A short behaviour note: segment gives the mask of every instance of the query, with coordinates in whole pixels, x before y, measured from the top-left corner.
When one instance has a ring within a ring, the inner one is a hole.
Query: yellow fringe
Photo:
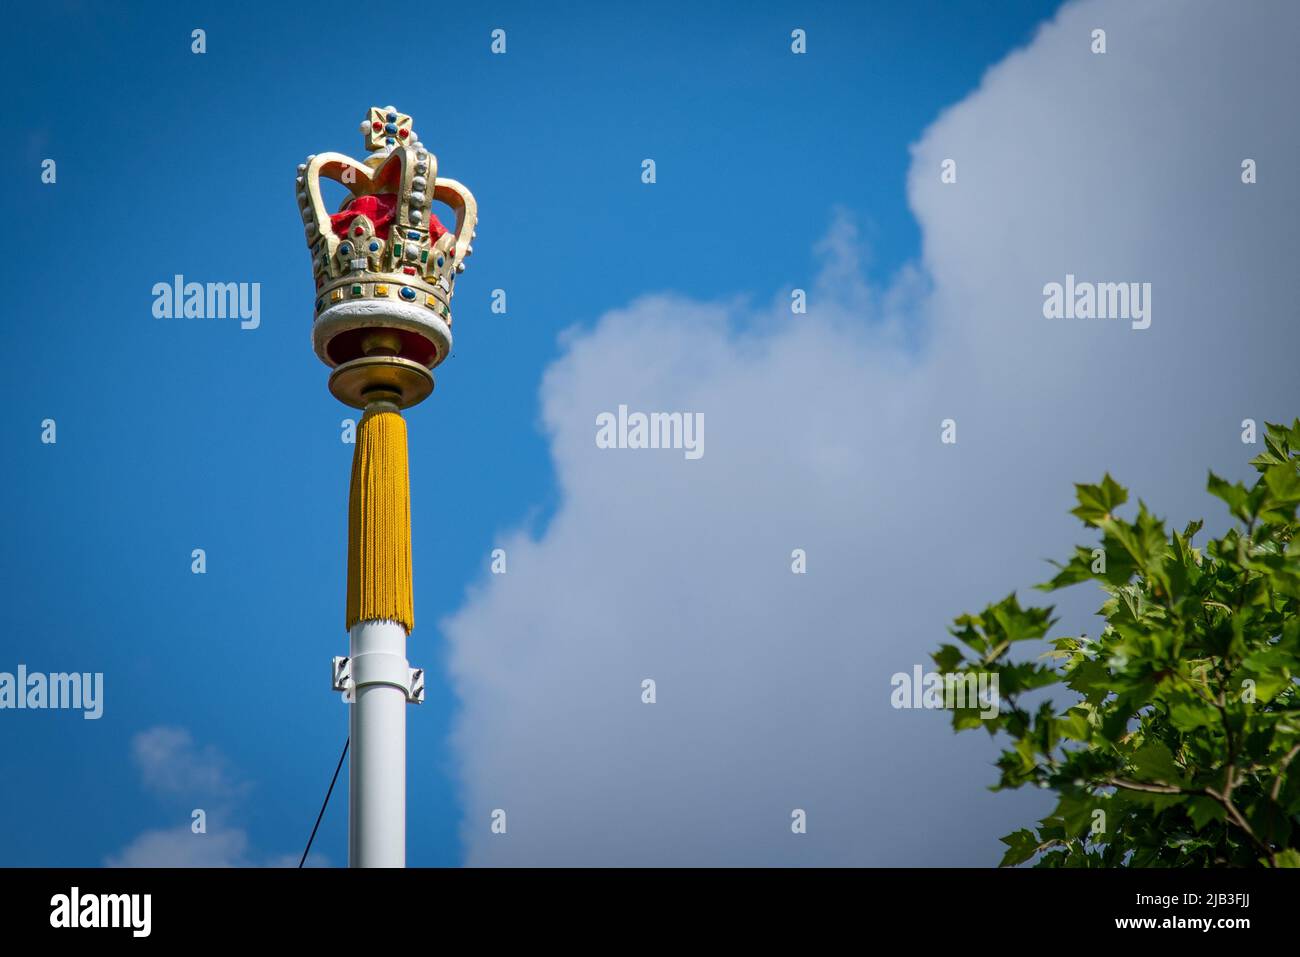
[[[406,423],[399,413],[392,411],[367,411],[357,429],[349,502],[347,602],[346,620],[349,631],[358,621],[385,620],[400,622],[409,634],[414,627],[412,581],[409,488]]]

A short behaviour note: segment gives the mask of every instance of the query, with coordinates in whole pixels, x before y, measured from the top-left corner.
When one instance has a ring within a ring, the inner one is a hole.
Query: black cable
[[[350,744],[350,735],[345,741],[344,747],[320,811],[298,866],[301,870],[304,865],[324,814]]]

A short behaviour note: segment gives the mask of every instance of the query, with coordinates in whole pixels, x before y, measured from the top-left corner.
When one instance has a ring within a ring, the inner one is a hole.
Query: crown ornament
[[[426,399],[434,388],[432,369],[448,357],[451,347],[451,304],[456,276],[464,270],[477,224],[477,203],[468,189],[457,181],[439,177],[437,159],[417,138],[410,116],[389,107],[372,107],[361,126],[368,157],[364,162],[333,152],[312,155],[297,167],[296,194],[311,255],[316,294],[312,338],[316,355],[331,368],[329,389],[342,402],[361,409],[380,401],[404,409]],[[350,193],[337,212],[329,214],[321,194],[321,178],[341,183]],[[455,226],[448,230],[431,209],[434,201],[449,207],[455,215]]]

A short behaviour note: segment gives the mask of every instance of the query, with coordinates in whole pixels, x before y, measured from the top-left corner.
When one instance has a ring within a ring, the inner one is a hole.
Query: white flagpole
[[[348,517],[347,627],[350,656],[333,659],[333,686],[350,706],[349,865],[355,867],[405,867],[406,705],[424,700],[424,674],[406,661],[406,642],[414,624],[407,431],[401,412],[427,399],[434,387],[432,370],[450,354],[452,286],[472,251],[478,205],[469,190],[457,181],[438,176],[437,158],[418,140],[410,117],[391,107],[372,107],[360,126],[369,158],[363,163],[334,152],[312,154],[297,170],[295,193],[312,262],[315,285],[312,343],[318,357],[331,368],[329,389],[343,404],[365,411],[356,428]],[[351,197],[338,214],[330,214],[320,187],[322,178],[348,186]],[[443,227],[431,210],[434,200],[448,206],[457,217],[454,231]]]
[[[406,657],[406,630],[395,621],[358,621],[350,630],[350,666],[354,699],[350,706],[351,760],[349,772],[349,865],[353,867],[405,867],[406,711],[411,689],[411,672]]]

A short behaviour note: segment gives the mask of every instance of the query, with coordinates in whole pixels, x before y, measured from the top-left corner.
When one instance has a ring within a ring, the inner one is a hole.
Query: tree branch
[[[1138,782],[1120,778],[1110,778],[1107,783],[1124,789],[1152,793],[1175,794],[1195,794],[1199,792],[1161,783]]]
[[[1300,743],[1297,743],[1287,754],[1280,763],[1279,770],[1273,785],[1270,796],[1272,801],[1276,803],[1278,799],[1282,783],[1290,764],[1300,751]]]

